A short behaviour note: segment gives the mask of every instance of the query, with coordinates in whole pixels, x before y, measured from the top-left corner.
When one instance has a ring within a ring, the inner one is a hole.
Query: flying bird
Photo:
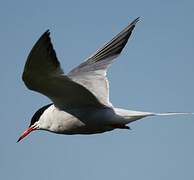
[[[51,43],[50,34],[49,29],[44,33],[35,44],[27,58],[22,77],[23,80],[28,89],[38,92],[48,97],[53,103],[41,107],[32,117],[29,127],[22,133],[17,142],[21,140],[31,132],[37,130],[44,130],[60,134],[90,134],[101,133],[117,129],[131,129],[126,125],[132,122],[145,117],[152,116],[185,114],[189,113],[159,113],[135,111],[118,108],[114,107],[109,100],[109,83],[106,75],[108,67],[110,66],[114,59],[118,57],[125,46],[134,29],[140,18],[137,18],[133,21],[111,40],[89,57],[85,61],[65,75]]]

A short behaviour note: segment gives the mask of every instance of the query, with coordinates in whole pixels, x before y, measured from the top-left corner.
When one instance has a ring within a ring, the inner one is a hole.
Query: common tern
[[[45,130],[55,133],[72,135],[73,134],[90,134],[101,133],[119,128],[120,129],[131,129],[126,125],[132,122],[145,117],[152,116],[174,115],[181,114],[190,114],[188,113],[173,113],[175,112],[160,113],[136,111],[128,110],[114,107],[109,100],[109,85],[106,73],[108,68],[114,59],[118,57],[125,46],[136,24],[140,20],[137,18],[133,21],[111,40],[89,57],[77,67],[72,70],[66,75],[64,73],[57,58],[55,51],[51,42],[49,29],[44,33],[43,33],[32,49],[27,59],[22,77],[25,84],[29,89],[40,93],[48,97],[53,103],[43,106],[33,115],[29,127],[22,133],[17,142],[21,140],[31,132],[37,130]]]

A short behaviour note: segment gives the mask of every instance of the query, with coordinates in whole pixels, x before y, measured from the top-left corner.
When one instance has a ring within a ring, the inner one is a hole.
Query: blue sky
[[[135,0],[105,1],[101,0],[95,1],[27,1],[1,1],[0,12],[1,31],[0,36],[0,58],[1,104],[0,179],[26,179],[30,180],[39,179],[79,179],[90,180],[109,179],[113,180],[122,179],[131,179],[135,180],[144,179],[154,180],[173,179],[180,180],[184,179],[193,180],[194,176],[194,153],[194,116],[189,116],[148,118],[131,124],[132,131],[117,130],[99,135],[83,136],[65,136],[53,134],[46,132],[34,132],[20,143],[16,143],[18,136],[27,127],[34,112],[40,107],[50,102],[47,98],[34,92],[27,90],[22,81],[21,76],[26,58],[34,43],[45,30],[50,29],[54,46],[65,72],[77,65],[104,43],[109,40],[136,17],[141,16],[141,20],[137,25],[131,38],[122,54],[112,66],[108,73],[111,88],[110,97],[113,104],[117,107],[135,110],[163,112],[168,111],[194,111],[194,85],[193,81],[194,75],[194,26],[193,22],[194,14],[194,2],[190,0],[181,1],[177,0],[151,0],[145,1]]]

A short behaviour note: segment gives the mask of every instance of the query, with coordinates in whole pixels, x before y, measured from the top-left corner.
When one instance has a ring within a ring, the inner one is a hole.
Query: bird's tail
[[[145,112],[143,113],[142,111],[142,115],[134,116],[134,118],[129,118],[130,121],[128,123],[141,119],[145,117],[154,116],[169,116],[184,115],[194,115],[194,113],[190,112],[165,112],[159,113],[149,112]]]
[[[127,122],[126,123],[126,124],[136,121],[145,117],[154,116],[166,116],[181,115],[194,115],[194,113],[190,112],[167,112],[161,113],[145,112],[141,112],[141,116],[140,113],[137,115],[129,116],[129,118]],[[122,129],[130,129],[130,127],[126,126],[124,126],[126,127]],[[127,127],[129,128],[126,128]]]
[[[114,110],[116,113],[118,115],[122,117],[122,122],[123,124],[127,124],[141,119],[146,117],[153,116],[164,116],[181,115],[194,115],[194,113],[190,112],[165,112],[161,113],[149,112],[137,111],[127,110],[119,108],[114,108]],[[120,117],[118,121],[121,122],[121,121]]]
[[[165,112],[163,113],[153,113],[150,115],[157,116],[165,116],[178,115],[194,115],[194,113],[190,112]]]

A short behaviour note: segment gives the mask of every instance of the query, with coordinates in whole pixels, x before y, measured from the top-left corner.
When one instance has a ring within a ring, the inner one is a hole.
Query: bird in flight
[[[118,108],[114,107],[109,100],[109,83],[106,74],[108,67],[110,66],[114,59],[118,57],[125,46],[134,29],[140,18],[137,18],[133,21],[111,40],[86,59],[85,61],[65,75],[58,60],[50,38],[50,33],[48,30],[41,36],[32,49],[27,59],[22,77],[25,84],[29,89],[40,93],[48,97],[53,103],[41,107],[32,117],[29,127],[22,133],[17,142],[21,140],[31,132],[37,130],[44,130],[60,134],[90,134],[101,133],[117,129],[131,129],[126,125],[139,119],[150,116],[156,116],[184,114],[190,114],[188,113],[159,113],[135,111]]]

